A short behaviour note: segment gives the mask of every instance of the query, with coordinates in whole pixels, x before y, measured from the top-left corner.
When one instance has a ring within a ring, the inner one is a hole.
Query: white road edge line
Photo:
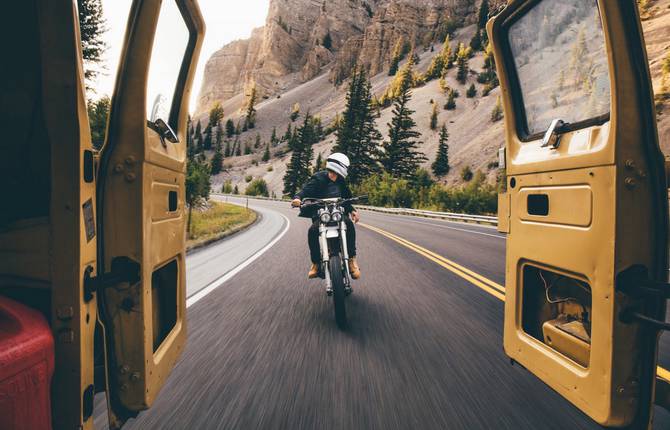
[[[186,299],[186,306],[188,308],[222,285],[253,262],[260,257],[273,246],[286,234],[290,227],[290,221],[284,214],[278,214],[285,220],[286,224],[284,230],[280,233],[269,243],[246,260],[219,278],[213,281],[205,287]]]

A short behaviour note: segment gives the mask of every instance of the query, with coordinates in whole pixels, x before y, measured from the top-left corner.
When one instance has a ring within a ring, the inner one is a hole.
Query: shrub
[[[443,211],[476,214],[492,214],[497,212],[497,191],[496,186],[486,183],[486,177],[483,173],[479,172],[471,177],[471,182],[461,187],[448,187],[434,182],[425,170],[419,169],[411,181],[394,178],[387,174],[371,176],[353,189],[355,195],[367,194],[370,205],[385,207],[412,207]]]
[[[222,187],[222,191],[221,192],[225,194],[231,194],[233,191],[232,181],[230,180],[226,180],[223,185]]]
[[[500,121],[503,117],[503,109],[501,99],[499,95],[496,102],[496,104],[491,113],[491,122],[495,122]]]
[[[265,180],[261,178],[259,178],[252,181],[247,188],[244,195],[251,196],[260,196],[269,197],[269,192],[267,184]]]
[[[473,173],[470,167],[471,166],[465,166],[461,171],[460,175],[463,180],[467,182],[471,181],[473,178]]]
[[[245,177],[245,182],[248,183],[252,181],[253,177],[252,175],[248,175],[246,176]]]
[[[267,172],[272,172],[274,170],[272,165],[270,165],[269,167],[268,165]]]

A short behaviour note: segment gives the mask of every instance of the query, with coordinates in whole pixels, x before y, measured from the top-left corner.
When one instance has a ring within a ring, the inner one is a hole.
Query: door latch
[[[93,293],[106,288],[112,286],[122,283],[129,283],[131,286],[140,281],[140,264],[126,257],[117,257],[112,260],[112,268],[111,272],[106,273],[95,276],[91,276],[94,270],[92,266],[87,266],[84,273],[84,279],[83,286],[85,303],[88,303],[93,297]]]
[[[641,266],[634,266],[618,274],[616,283],[617,289],[634,299],[643,300],[665,300],[670,298],[670,284],[663,282],[650,279],[647,269]],[[647,315],[636,306],[630,306],[622,311],[619,316],[620,321],[629,324],[633,322],[638,322],[646,325],[655,330],[666,330],[670,331],[670,323],[658,320]]]
[[[551,122],[550,126],[546,132],[542,142],[541,147],[551,147],[552,149],[556,149],[559,147],[561,138],[560,132],[562,131],[566,124],[565,122],[559,119],[555,119]]]

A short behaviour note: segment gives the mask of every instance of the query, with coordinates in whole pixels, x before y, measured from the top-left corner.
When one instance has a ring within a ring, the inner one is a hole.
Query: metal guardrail
[[[356,205],[356,208],[373,212],[383,213],[439,219],[461,222],[473,223],[490,225],[494,226],[498,226],[498,220],[496,216],[472,215],[468,214],[432,211],[406,208],[390,208],[360,205]],[[268,197],[237,195],[216,193],[211,194],[228,197],[275,201],[291,202],[289,199],[272,198]]]

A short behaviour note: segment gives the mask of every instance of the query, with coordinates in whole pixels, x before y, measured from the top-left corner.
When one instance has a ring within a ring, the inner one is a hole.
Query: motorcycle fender
[[[339,237],[339,231],[337,227],[328,227],[326,231],[326,236],[329,240],[331,238],[335,238]]]

